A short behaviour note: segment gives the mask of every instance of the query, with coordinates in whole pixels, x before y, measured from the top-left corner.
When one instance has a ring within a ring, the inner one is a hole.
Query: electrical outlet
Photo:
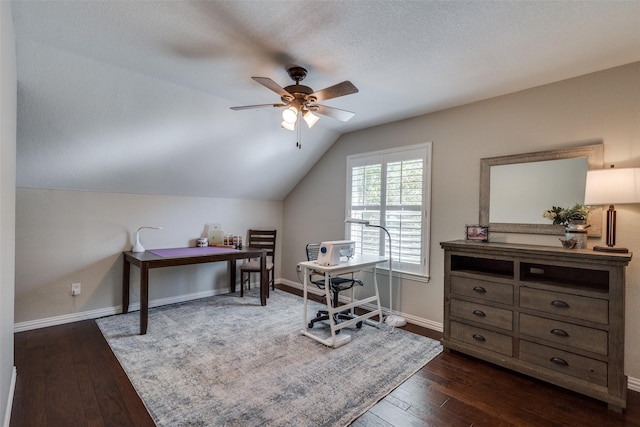
[[[302,268],[300,264],[299,263],[296,267],[297,272],[301,272],[302,270]]]
[[[81,283],[72,283],[71,288],[71,294],[72,296],[76,296],[81,294]]]

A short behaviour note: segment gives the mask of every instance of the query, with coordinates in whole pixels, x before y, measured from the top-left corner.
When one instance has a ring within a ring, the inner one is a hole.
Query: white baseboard
[[[12,405],[14,398],[15,388],[17,376],[17,371],[15,365],[13,368],[10,386],[9,392],[7,400],[7,404],[4,418],[4,422],[3,427],[9,427],[11,418]]]
[[[74,322],[79,321],[99,318],[118,314],[122,312],[122,305],[99,309],[64,315],[24,322],[14,324],[14,333]],[[202,298],[221,294],[229,292],[225,289],[214,290],[185,295],[159,299],[149,301],[150,308]],[[140,310],[140,302],[130,303],[129,311],[136,311]]]
[[[17,323],[14,324],[14,333],[42,328],[91,319],[117,314],[121,312],[121,306],[116,307],[112,307],[64,315],[52,317]]]
[[[202,298],[223,294],[230,292],[226,289],[221,289],[219,290],[213,290],[196,293],[185,295],[181,295],[167,298],[157,299],[149,301],[149,308],[152,308],[172,304],[184,302]],[[129,312],[136,311],[140,311],[140,303],[136,302],[129,305]],[[122,311],[122,307],[118,306],[120,312]]]

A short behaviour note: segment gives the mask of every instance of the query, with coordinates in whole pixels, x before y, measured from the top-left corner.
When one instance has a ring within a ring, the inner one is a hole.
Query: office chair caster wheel
[[[313,322],[309,322],[307,326],[309,327],[307,328],[311,328],[309,329],[313,328],[314,324]]]
[[[357,322],[356,325],[357,329],[361,329],[362,327],[363,322],[361,321],[359,322]]]

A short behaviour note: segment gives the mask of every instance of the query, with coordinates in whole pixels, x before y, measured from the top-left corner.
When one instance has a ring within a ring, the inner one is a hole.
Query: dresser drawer
[[[450,321],[451,329],[450,338],[456,340],[511,357],[513,354],[512,337],[480,328],[452,321]]]
[[[549,341],[596,353],[606,356],[608,353],[608,334],[604,331],[587,327],[526,314],[522,313],[520,316],[520,324],[519,329],[520,333],[543,339]]]
[[[511,305],[513,304],[513,286],[511,285],[487,281],[472,278],[455,276],[451,275],[451,293],[462,296],[481,298],[490,301],[498,302]]]
[[[519,340],[520,350],[519,359],[536,365],[542,367],[603,386],[607,386],[607,363],[553,348],[529,342],[524,340]]]
[[[608,324],[608,301],[603,299],[594,298],[564,293],[521,287],[520,290],[520,307],[527,308],[548,313],[605,324]]]
[[[513,311],[489,306],[481,304],[451,298],[451,316],[493,326],[499,328],[509,331],[513,331]]]

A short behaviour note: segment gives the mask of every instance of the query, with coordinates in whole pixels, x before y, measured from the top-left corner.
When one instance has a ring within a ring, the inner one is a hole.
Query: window
[[[429,246],[428,213],[430,188],[431,142],[415,146],[349,156],[347,160],[347,217],[357,218],[367,220],[372,224],[384,226],[389,232],[391,239],[393,270],[428,277],[428,254]],[[362,254],[385,255],[389,252],[388,240],[385,231],[375,227],[367,227],[360,224],[347,224],[346,231],[347,239],[356,241],[356,253]]]

